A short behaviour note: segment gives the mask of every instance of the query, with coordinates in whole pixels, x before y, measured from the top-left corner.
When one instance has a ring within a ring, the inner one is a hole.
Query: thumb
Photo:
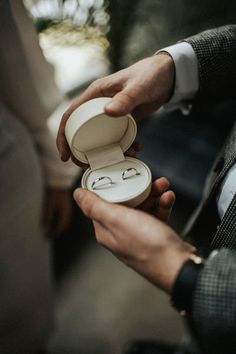
[[[126,89],[116,94],[107,105],[106,105],[104,109],[106,114],[117,117],[122,116],[131,112],[137,105],[141,103],[139,97],[138,93],[135,94],[135,89],[133,93],[132,89]]]
[[[98,196],[96,194],[85,189],[84,189],[79,188],[74,191],[73,195],[74,199],[79,207],[81,208],[85,215],[94,221],[96,221],[102,224],[106,224],[110,222],[113,217],[114,213],[113,209],[118,207],[117,206],[105,201]]]

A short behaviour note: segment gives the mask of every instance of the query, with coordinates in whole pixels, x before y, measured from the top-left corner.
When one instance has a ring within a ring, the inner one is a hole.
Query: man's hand
[[[168,293],[170,293],[177,274],[184,262],[188,259],[190,254],[195,251],[194,247],[186,243],[170,228],[165,224],[152,216],[140,210],[136,210],[106,202],[93,193],[82,189],[77,189],[74,193],[74,199],[83,211],[85,215],[92,219],[95,228],[96,238],[98,242],[107,248],[123,262],[162,289]]]
[[[142,210],[154,216],[162,221],[167,222],[171,214],[172,209],[175,202],[175,195],[173,191],[169,190],[168,191],[170,184],[167,178],[161,177],[154,181],[152,185],[152,189],[150,194],[148,198],[137,208]]]
[[[175,71],[174,63],[171,57],[165,53],[152,56],[140,61],[133,65],[125,69],[101,79],[99,79],[92,83],[85,92],[76,99],[74,101],[64,114],[62,118],[57,137],[57,146],[63,161],[67,161],[71,155],[70,150],[65,138],[65,125],[71,113],[79,106],[83,103],[91,99],[99,97],[112,97],[111,102],[105,106],[105,113],[110,116],[118,117],[126,114],[132,112],[135,118],[140,118],[156,110],[169,100],[173,90]]]

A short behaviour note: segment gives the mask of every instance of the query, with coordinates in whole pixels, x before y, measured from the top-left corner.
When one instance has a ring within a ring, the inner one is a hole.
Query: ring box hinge
[[[113,144],[109,145],[94,149],[87,152],[85,154],[88,160],[91,170],[95,170],[108,166],[113,165],[124,160],[125,160],[124,154],[119,144]]]

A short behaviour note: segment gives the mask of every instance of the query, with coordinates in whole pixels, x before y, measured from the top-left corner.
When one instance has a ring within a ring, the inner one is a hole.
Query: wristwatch
[[[187,261],[183,265],[179,272],[173,287],[171,295],[171,303],[180,313],[180,314],[184,316],[191,313],[193,298],[193,294],[196,287],[197,281],[199,274],[204,267],[205,259],[198,255],[194,253],[192,253]]]

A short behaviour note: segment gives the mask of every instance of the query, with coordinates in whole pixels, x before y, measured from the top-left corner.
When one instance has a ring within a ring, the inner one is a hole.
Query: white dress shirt
[[[182,42],[175,45],[167,47],[161,50],[169,53],[172,57],[175,64],[176,74],[176,78],[174,92],[172,98],[164,108],[168,110],[180,109],[185,115],[190,113],[191,109],[189,102],[197,92],[199,88],[198,61],[195,53],[191,45],[185,42]],[[220,218],[222,219],[232,199],[236,192],[236,164],[234,164],[228,172],[221,185],[217,197],[217,206]]]

